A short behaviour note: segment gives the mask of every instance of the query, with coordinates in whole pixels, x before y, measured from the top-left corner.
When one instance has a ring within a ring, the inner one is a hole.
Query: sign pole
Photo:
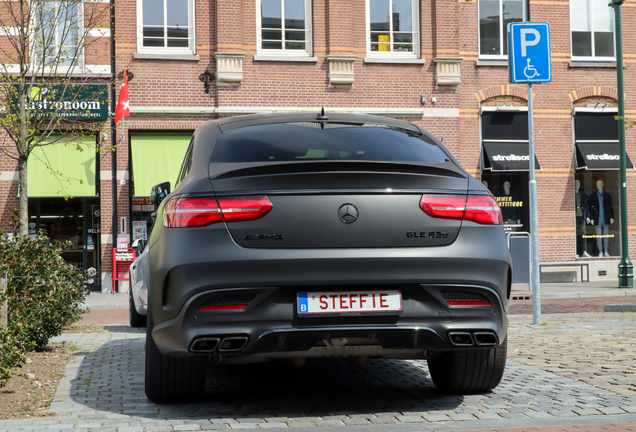
[[[617,79],[619,128],[620,180],[620,204],[621,218],[620,222],[621,236],[621,253],[622,257],[618,266],[619,288],[633,288],[633,265],[629,259],[628,236],[628,220],[627,203],[626,180],[626,164],[625,131],[624,122],[625,118],[624,105],[623,61],[622,34],[621,9],[622,0],[614,0],[612,4],[615,12],[616,34]]]
[[[533,309],[533,325],[541,324],[540,278],[539,244],[538,229],[537,186],[535,176],[534,125],[533,124],[533,94],[532,83],[527,83],[528,95],[528,119],[529,141],[529,167],[530,178],[529,185],[531,250],[531,276],[530,281],[532,293]]]
[[[530,228],[530,266],[531,270],[530,285],[532,291],[533,307],[533,324],[538,325],[541,321],[540,284],[540,269],[538,223],[538,202],[537,185],[535,177],[535,164],[533,110],[533,94],[532,83],[546,83],[552,80],[550,40],[550,30],[549,23],[529,22],[508,23],[508,41],[509,45],[508,56],[509,83],[526,83],[528,91],[528,118],[529,140],[529,171],[530,175],[529,188]]]
[[[116,75],[116,60],[115,37],[115,0],[110,0],[110,33],[111,37],[110,44],[111,76],[110,88],[111,102],[111,120],[110,124],[111,146],[111,171],[112,179],[111,183],[112,203],[112,247],[114,251],[117,246],[118,227],[117,192],[117,143],[115,117],[115,113],[117,101],[115,89]],[[116,276],[116,264],[113,257],[112,269],[113,291],[114,293],[117,287]]]

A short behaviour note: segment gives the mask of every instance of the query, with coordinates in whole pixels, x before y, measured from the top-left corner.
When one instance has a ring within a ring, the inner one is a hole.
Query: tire
[[[444,352],[433,359],[428,360],[429,372],[436,387],[443,393],[478,393],[493,390],[500,382],[504,372],[507,354],[507,338],[497,348],[482,349],[460,350]]]
[[[172,357],[164,356],[159,350],[152,337],[152,330],[154,326],[149,305],[147,314],[145,380],[145,393],[150,400],[156,402],[183,402],[201,399],[205,393],[206,357]]]
[[[146,316],[139,314],[136,309],[135,306],[132,294],[132,291],[129,291],[129,320],[130,326],[134,328],[138,328],[142,327],[146,325]]]

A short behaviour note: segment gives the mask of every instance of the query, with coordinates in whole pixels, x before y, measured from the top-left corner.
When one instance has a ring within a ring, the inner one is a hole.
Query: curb
[[[636,312],[636,304],[606,304],[608,305],[604,305],[604,312]]]
[[[541,293],[541,299],[552,299],[575,298],[609,297],[613,297],[636,296],[636,290],[632,290],[628,291],[622,291],[608,292],[604,291],[600,292],[583,292],[561,293]],[[532,297],[531,293],[525,294],[513,294],[511,296],[511,300],[531,300]]]

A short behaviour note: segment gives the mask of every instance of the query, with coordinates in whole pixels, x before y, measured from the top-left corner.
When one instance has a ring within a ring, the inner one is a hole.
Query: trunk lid
[[[461,220],[433,218],[418,207],[423,193],[467,194],[468,175],[452,163],[416,164],[356,161],[320,162],[295,162],[260,165],[246,164],[234,164],[232,171],[227,171],[228,164],[210,164],[211,184],[217,196],[243,196],[266,195],[272,201],[273,209],[261,219],[227,223],[227,227],[234,241],[242,247],[255,248],[340,248],[419,247],[448,245],[455,240],[461,227]]]

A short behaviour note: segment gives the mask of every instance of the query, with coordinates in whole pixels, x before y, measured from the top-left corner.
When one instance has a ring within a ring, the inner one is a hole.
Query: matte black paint
[[[281,164],[210,164],[212,149],[221,132],[252,124],[315,120],[313,114],[243,116],[207,122],[195,132],[191,171],[170,194],[217,195],[268,194],[275,208],[264,218],[246,222],[220,223],[201,228],[163,228],[163,203],[159,208],[148,251],[150,306],[155,324],[153,336],[162,353],[177,356],[188,355],[188,346],[199,336],[247,335],[246,349],[233,355],[304,350],[326,337],[375,337],[384,348],[455,349],[447,340],[448,330],[489,330],[495,332],[500,342],[505,339],[508,323],[506,315],[510,282],[510,259],[502,226],[490,226],[429,217],[417,207],[422,193],[490,194],[479,182],[463,170],[444,146],[416,126],[394,120],[367,116],[328,114],[333,121],[374,122],[423,132],[447,154],[450,162],[439,164],[344,162],[292,162]],[[295,302],[297,291],[387,289],[401,289],[404,300],[401,316],[296,317]],[[197,312],[198,307],[217,296],[245,293],[255,297],[244,310]],[[491,307],[451,306],[438,293],[447,289],[475,291],[491,300]],[[345,203],[354,203],[359,210],[359,219],[346,225],[338,219],[338,208]],[[280,234],[279,240],[259,241],[245,239],[252,234]],[[407,236],[408,232],[449,233],[445,235]]]

